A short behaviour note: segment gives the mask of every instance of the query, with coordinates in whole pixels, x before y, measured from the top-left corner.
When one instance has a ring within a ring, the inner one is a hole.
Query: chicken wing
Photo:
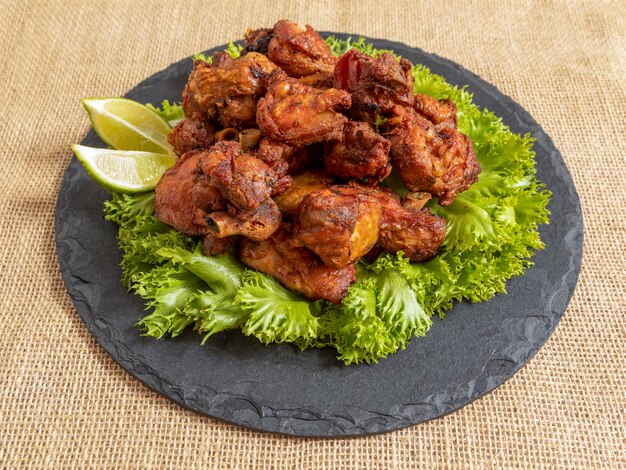
[[[457,111],[456,104],[450,99],[444,99],[438,100],[428,95],[422,94],[416,94],[414,98],[413,107],[418,113],[429,120],[434,124],[439,125],[444,125],[447,127],[456,129],[457,125]]]
[[[381,217],[379,235],[374,251],[379,252],[384,251],[395,253],[402,251],[413,261],[423,261],[434,257],[439,250],[445,238],[447,224],[446,220],[431,214],[428,209],[416,210],[410,209],[411,204],[401,205],[401,199],[394,191],[388,188],[379,187],[373,188],[352,182],[348,185],[355,190],[375,198],[381,210]]]
[[[344,124],[342,140],[327,143],[324,159],[324,168],[329,173],[348,178],[368,179],[369,184],[374,185],[388,176],[391,171],[389,160],[390,141],[378,134],[372,124],[361,122],[350,121]]]
[[[439,205],[446,206],[452,203],[457,194],[467,189],[477,181],[480,168],[470,139],[455,129],[441,125],[437,126],[411,109],[397,106],[393,108],[394,116],[387,123],[390,129],[387,135],[391,142],[391,150],[393,161],[405,186],[411,191],[426,191],[439,198]]]
[[[296,79],[287,77],[284,72],[279,70],[272,73],[266,97],[260,99],[257,108],[257,123],[265,135],[274,140],[298,147],[339,138],[347,118],[334,110],[349,107],[351,102],[348,92],[334,89],[320,90],[304,85]]]
[[[320,256],[326,265],[339,269],[351,264],[367,253],[374,245],[378,237],[381,210],[376,199],[348,187],[332,186],[333,187],[312,192],[303,199],[299,206],[294,225],[294,244],[298,246],[305,246]]]
[[[255,123],[256,106],[258,98],[265,93],[265,78],[277,67],[266,56],[256,53],[249,53],[237,59],[231,59],[226,55],[210,64],[201,60],[197,60],[188,80],[183,99],[185,112],[193,113],[204,112],[209,120],[217,120],[225,127],[234,127],[238,128],[253,127]]]
[[[392,107],[396,105],[411,106],[413,102],[413,81],[410,62],[405,59],[398,61],[389,52],[375,58],[354,49],[351,49],[340,57],[335,67],[334,74],[334,87],[352,93],[352,110],[386,115],[391,112]]]
[[[315,75],[320,79],[324,76],[331,80],[337,58],[332,53],[329,46],[311,26],[307,25],[303,28],[297,24],[286,20],[280,20],[274,25],[272,37],[268,45],[268,57],[290,76],[297,78]]]
[[[356,281],[356,270],[354,264],[350,264],[340,269],[335,269],[325,265],[318,256],[306,248],[294,246],[291,242],[291,229],[289,225],[284,223],[268,240],[256,241],[245,238],[241,240],[240,251],[240,260],[254,269],[271,275],[286,287],[302,294],[312,300],[324,299],[334,303],[340,303],[347,293],[349,286]]]

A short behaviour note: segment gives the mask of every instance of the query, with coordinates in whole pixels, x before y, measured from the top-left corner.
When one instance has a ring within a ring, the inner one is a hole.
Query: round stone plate
[[[490,109],[517,133],[529,133],[536,138],[537,176],[554,193],[550,203],[551,223],[540,228],[546,248],[535,255],[535,265],[523,275],[507,282],[508,293],[479,304],[459,303],[441,320],[436,318],[426,338],[414,338],[407,348],[373,365],[344,366],[330,349],[300,351],[289,345],[265,345],[238,332],[220,333],[201,346],[199,334],[188,332],[175,339],[158,340],[142,336],[135,324],[144,314],[144,300],[127,292],[121,283],[120,254],[116,240],[117,226],[103,219],[103,202],[109,195],[91,179],[74,157],[67,169],[58,198],[55,233],[60,268],[69,293],[78,312],[93,336],[124,369],[149,387],[188,409],[247,428],[294,435],[331,437],[365,435],[395,430],[451,413],[496,388],[526,364],[548,338],[565,311],[578,278],[582,254],[583,226],[579,200],[569,172],[551,139],[522,107],[468,70],[448,60],[399,43],[370,39],[376,48],[391,49],[415,63],[422,63],[454,84],[468,87],[477,105]],[[189,57],[144,80],[125,96],[140,102],[158,104],[165,99],[178,102],[193,61]],[[82,143],[89,146],[104,146],[91,130]],[[221,45],[208,53],[225,48]]]

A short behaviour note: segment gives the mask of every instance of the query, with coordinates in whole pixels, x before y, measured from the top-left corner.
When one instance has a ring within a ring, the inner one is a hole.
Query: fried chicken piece
[[[305,196],[299,206],[294,224],[294,246],[305,246],[320,256],[326,265],[339,269],[351,264],[367,253],[375,245],[379,232],[379,225],[381,217],[381,210],[376,199],[353,189],[349,187],[334,186],[315,191]]]
[[[272,140],[266,137],[263,137],[260,142],[257,157],[265,163],[278,174],[283,175],[287,173],[291,159],[297,149],[286,144]]]
[[[243,53],[246,54],[250,52],[254,52],[266,55],[268,54],[268,48],[270,40],[273,38],[274,32],[273,28],[261,28],[256,30],[248,29],[244,34],[244,44]]]
[[[428,209],[414,210],[410,209],[411,204],[401,205],[401,199],[394,191],[388,188],[378,187],[372,188],[352,182],[348,185],[354,189],[375,198],[381,209],[381,217],[378,241],[373,251],[376,256],[383,250],[394,254],[401,250],[413,261],[424,261],[433,257],[437,254],[445,238],[447,223],[445,219],[432,215]]]
[[[324,168],[329,173],[348,178],[367,178],[369,184],[374,185],[388,176],[391,171],[389,160],[390,141],[386,139],[376,132],[375,126],[365,122],[348,121],[344,124],[342,140],[338,141],[327,143],[324,158]]]
[[[209,233],[204,237],[203,242],[203,254],[206,256],[214,256],[226,253],[229,250],[233,243],[233,237],[218,238]]]
[[[207,148],[211,146],[215,139],[214,137],[215,127],[207,121],[200,119],[186,118],[181,121],[173,128],[168,136],[168,141],[173,147],[176,154],[180,156],[189,151],[197,149]]]
[[[205,152],[203,152],[199,163],[201,171],[207,176],[211,185],[215,186],[230,203],[239,210],[248,211],[256,209],[273,195],[277,195],[284,191],[290,182],[289,177],[280,177],[261,160],[250,155],[242,153],[239,142],[229,141],[223,141],[217,143]]]
[[[291,185],[284,193],[275,199],[275,201],[283,214],[287,216],[292,216],[296,214],[299,206],[302,201],[306,196],[315,191],[328,188],[332,185],[334,178],[320,170],[312,170],[299,174],[293,177]]]
[[[444,125],[447,127],[456,129],[457,125],[457,111],[456,104],[450,99],[444,99],[438,100],[428,95],[422,94],[416,94],[414,98],[413,107],[418,113],[432,122],[437,125]]]
[[[205,114],[208,120],[217,120],[225,127],[235,127],[239,128],[254,127],[257,99],[266,92],[265,79],[276,67],[266,56],[252,52],[233,60],[226,54],[221,55],[211,64],[201,60],[196,61],[183,95],[183,106],[185,113],[196,114],[200,112]]]
[[[254,241],[246,238],[242,239],[240,247],[240,260],[254,269],[275,277],[279,282],[289,289],[300,293],[312,300],[322,299],[335,303],[340,303],[347,293],[349,286],[356,281],[356,270],[354,264],[350,264],[341,269],[334,269],[324,264],[317,255],[303,247],[296,247],[291,242],[291,227],[284,222],[277,231],[269,239],[262,241]]]
[[[411,63],[405,59],[401,59],[399,63],[389,52],[375,58],[354,49],[351,49],[340,57],[335,67],[334,74],[334,87],[350,92],[352,96],[352,110],[385,115],[391,112],[394,105],[412,106],[413,101],[413,79],[411,73]]]
[[[210,186],[206,180],[198,179],[198,165],[205,152],[190,152],[183,155],[172,168],[167,170],[155,188],[155,212],[159,220],[181,232],[193,236],[203,235],[208,231],[208,227],[204,221],[196,218],[198,212],[220,210],[226,206],[226,202],[219,191],[215,188]]]
[[[457,194],[467,189],[477,181],[480,169],[471,140],[465,135],[452,128],[441,125],[436,125],[419,115],[413,109],[396,106],[393,110],[395,116],[389,119],[387,123],[390,129],[387,135],[391,142],[391,150],[393,161],[405,186],[411,191],[426,191],[439,198],[439,205],[446,206],[452,203]]]
[[[297,78],[310,76],[317,74],[318,80],[324,77],[331,79],[337,59],[332,53],[329,46],[311,26],[306,25],[304,29],[297,24],[286,20],[280,20],[274,25],[272,37],[268,45],[268,57],[286,72],[289,76]]]
[[[280,210],[273,200],[269,199],[252,211],[237,212],[235,216],[224,211],[209,213],[205,220],[211,230],[211,234],[220,239],[234,235],[243,235],[254,240],[263,240],[268,238],[280,225],[282,218]]]
[[[304,85],[296,79],[287,77],[284,72],[277,70],[270,76],[270,83],[266,96],[260,99],[257,108],[257,122],[263,133],[273,140],[299,147],[316,143],[340,138],[344,123],[347,122],[347,118],[334,110],[349,107],[351,102],[349,93],[331,88],[323,91]]]

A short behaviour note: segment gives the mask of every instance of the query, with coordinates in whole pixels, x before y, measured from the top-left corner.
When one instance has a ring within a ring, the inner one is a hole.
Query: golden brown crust
[[[312,300],[322,299],[335,303],[340,303],[347,293],[349,286],[356,281],[356,269],[353,263],[340,269],[335,269],[324,264],[319,257],[306,248],[294,246],[291,240],[291,227],[284,223],[268,240],[256,241],[245,238],[241,240],[239,255],[242,262],[257,270],[273,276],[286,287],[302,294]]]

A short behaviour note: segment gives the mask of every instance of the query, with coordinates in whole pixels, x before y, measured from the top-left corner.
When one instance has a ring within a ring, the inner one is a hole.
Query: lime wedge
[[[172,146],[167,142],[167,137],[171,129],[166,121],[155,112],[142,104],[128,99],[120,98],[89,98],[82,101],[95,131],[104,142],[115,149],[151,152],[163,154],[173,154]]]
[[[93,148],[74,144],[72,148],[75,154],[92,178],[109,191],[128,193],[133,193],[153,190],[165,171],[173,165],[178,160],[175,156],[139,151],[128,151]]]

